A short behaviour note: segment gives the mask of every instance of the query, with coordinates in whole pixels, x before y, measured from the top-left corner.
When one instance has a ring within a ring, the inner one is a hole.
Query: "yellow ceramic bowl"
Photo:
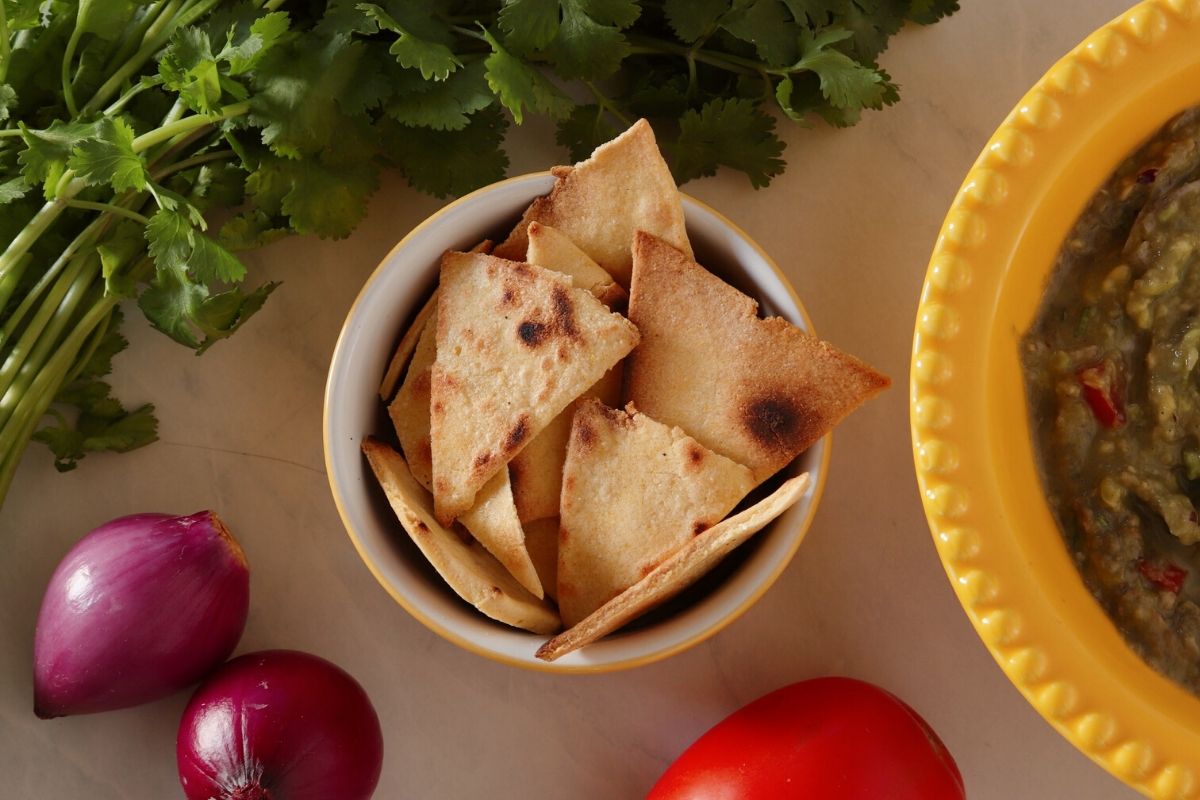
[[[1019,338],[1031,323],[1059,247],[1087,201],[1126,155],[1177,112],[1200,103],[1200,0],[1148,0],[1097,31],[1048,71],[1001,124],[969,173],[944,222],[928,271],[916,325],[911,376],[911,421],[915,461],[926,513],[944,566],[963,607],[1000,666],[1029,701],[1062,734],[1104,768],[1149,797],[1200,798],[1200,700],[1158,674],[1132,651],[1082,583],[1045,500],[1035,466],[1018,352]]]

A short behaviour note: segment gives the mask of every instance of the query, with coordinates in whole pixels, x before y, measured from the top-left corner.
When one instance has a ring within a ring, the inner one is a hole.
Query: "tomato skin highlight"
[[[723,720],[694,742],[665,772],[651,790],[646,800],[757,800],[797,798],[851,800],[966,800],[962,777],[950,753],[920,716],[896,697],[874,685],[849,678],[827,677],[791,684],[750,703]]]

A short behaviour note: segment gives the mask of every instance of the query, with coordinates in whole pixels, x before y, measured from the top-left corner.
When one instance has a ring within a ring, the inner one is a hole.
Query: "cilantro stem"
[[[684,46],[654,37],[641,35],[632,35],[627,38],[632,45],[631,54],[652,55],[670,54],[710,65],[737,74],[753,76],[764,70],[767,66],[759,62],[725,53],[715,53],[711,51]],[[787,70],[781,70],[778,74],[786,74]]]
[[[89,261],[86,256],[74,259],[72,265],[56,284],[18,340],[10,349],[0,368],[0,424],[4,424],[21,398],[21,388],[31,380],[29,376],[39,368],[61,334],[94,276],[84,273]]]
[[[23,135],[21,129],[6,129],[4,130],[0,130],[0,137],[14,137]]]
[[[134,98],[142,92],[154,86],[161,85],[162,82],[160,78],[156,78],[149,81],[145,79],[134,84],[122,95],[102,112],[104,116],[111,116],[118,113]]]
[[[134,153],[140,153],[155,145],[169,140],[180,134],[185,134],[249,112],[251,106],[249,100],[225,106],[217,115],[191,115],[167,124],[134,139],[132,145]]]
[[[67,201],[75,196],[87,184],[81,179],[74,178],[73,170],[66,170],[59,184],[60,189],[56,193],[55,199],[47,202],[42,207],[10,242],[8,246],[0,255],[0,281],[12,269],[16,263],[33,245],[65,209]]]
[[[149,222],[148,218],[132,210],[108,203],[79,200],[70,200],[65,204],[69,207],[73,208],[91,210],[109,213],[129,219],[138,222],[143,225]]]
[[[232,148],[206,153],[171,164],[152,174],[152,179],[157,182],[170,175],[198,166],[215,161],[237,157]]]
[[[603,93],[590,81],[584,81],[585,86],[591,93],[595,99],[601,112],[606,112],[610,113],[619,120],[627,127],[631,126],[633,122],[627,115],[622,112],[613,100]]]
[[[0,0],[0,82],[4,82],[7,77],[8,66],[11,59],[11,50],[10,37],[4,3]]]
[[[11,418],[0,429],[0,451],[3,455],[0,461],[0,504],[2,504],[13,478],[26,444],[32,435],[38,423],[63,385],[65,377],[75,363],[83,343],[96,327],[111,311],[117,298],[103,296],[84,316],[24,390]]]
[[[76,252],[102,234],[109,221],[108,217],[100,217],[95,220],[76,236],[39,280],[9,317],[5,321],[0,333],[0,344],[2,344],[13,334],[32,306],[53,281],[71,261]],[[0,307],[7,302],[8,297],[0,296]],[[32,258],[28,253],[24,258]]]
[[[108,313],[92,333],[85,346],[76,359],[70,371],[64,379],[62,386],[69,385],[75,381],[91,359],[111,327],[115,309],[114,306]],[[53,409],[49,409],[50,413],[57,418],[62,426],[66,428],[66,421],[61,413]]]
[[[78,19],[65,46],[61,66],[61,78],[63,97],[68,112],[71,117],[78,117],[78,110],[72,88],[71,67],[74,60],[74,56],[83,32],[79,26]]]
[[[105,73],[111,73],[118,65],[127,61],[141,42],[143,42],[151,28],[163,17],[163,10],[168,4],[160,1],[149,5],[129,35],[123,37],[123,42],[120,48],[114,52],[105,67]]]

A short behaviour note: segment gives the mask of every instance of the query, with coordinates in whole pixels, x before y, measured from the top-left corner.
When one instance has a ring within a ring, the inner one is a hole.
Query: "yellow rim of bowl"
[[[1025,236],[1044,236],[1046,228],[1028,224],[1020,198],[1035,198],[1030,208],[1075,218],[1076,210],[1037,205],[1048,197],[1051,177],[1036,171],[1066,167],[1038,156],[1072,143],[1063,141],[1069,111],[1077,109],[1083,124],[1116,131],[1104,88],[1116,90],[1112,104],[1130,103],[1142,86],[1152,84],[1155,99],[1177,89],[1175,77],[1195,68],[1188,54],[1184,71],[1161,73],[1161,84],[1152,83],[1164,59],[1200,51],[1200,0],[1146,0],[1099,29],[1045,73],[996,130],[965,179],[945,219],[928,267],[915,327],[910,378],[910,421],[918,483],[933,539],[954,590],[975,629],[1007,677],[1052,726],[1091,759],[1142,794],[1163,800],[1194,798],[1200,793],[1200,733],[1193,726],[1193,701],[1118,643],[1112,623],[1075,630],[1056,611],[1073,603],[1077,590],[1039,585],[1033,575],[1073,573],[1080,593],[1087,595],[1064,546],[1049,568],[1029,557],[1029,533],[1016,530],[1025,513],[1004,503],[1035,477],[1009,478],[1016,457],[992,464],[998,440],[1027,432],[1024,403],[1017,411],[997,409],[1009,396],[994,401],[989,377],[1012,369],[991,363],[997,348],[1015,346],[1017,330],[991,330],[1016,301],[999,290]],[[1126,651],[1121,664],[1083,663],[1104,644]],[[1048,525],[1053,525],[1039,484],[1036,496],[1026,498]],[[1141,118],[1119,122],[1123,136],[1154,121]],[[1159,698],[1175,695],[1186,707],[1165,707]],[[993,431],[997,418],[1021,427]],[[1090,197],[1114,165],[1086,193]],[[1098,144],[1090,142],[1087,152],[1096,157]],[[1006,251],[1010,231],[1018,244]],[[1024,294],[1041,288],[1022,285]],[[1016,464],[1028,473],[1033,464]]]
[[[606,664],[565,665],[554,662],[526,661],[489,650],[451,631],[415,607],[388,581],[369,555],[350,521],[334,477],[329,436],[329,397],[333,387],[327,380],[323,404],[322,433],[326,476],[336,508],[352,544],[375,579],[399,605],[427,628],[451,643],[489,660],[538,672],[565,674],[593,674],[619,671],[657,662],[689,648],[718,633],[741,616],[765,594],[790,563],[811,525],[825,487],[832,450],[832,434],[826,435],[816,484],[811,501],[792,546],[776,567],[748,597],[714,625],[672,646],[640,656]],[[331,364],[336,361],[341,350],[349,321],[395,252],[443,215],[479,194],[509,184],[552,175],[548,170],[508,178],[454,200],[414,227],[388,252],[372,272],[348,310],[331,359]],[[762,247],[739,226],[706,203],[681,192],[687,200],[711,214],[751,245],[780,281],[798,310],[809,331],[815,333],[810,317],[789,279]]]

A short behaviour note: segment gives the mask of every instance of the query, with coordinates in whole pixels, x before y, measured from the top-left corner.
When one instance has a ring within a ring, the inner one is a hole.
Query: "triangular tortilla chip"
[[[561,626],[558,616],[548,603],[533,596],[516,582],[503,566],[477,542],[466,543],[456,534],[437,523],[430,508],[429,496],[418,484],[401,456],[385,444],[369,438],[363,442],[363,450],[394,511],[413,541],[441,576],[458,595],[492,619],[537,633],[551,634]]]
[[[851,411],[889,385],[889,379],[857,359],[838,350],[781,318],[757,318],[758,304],[661,239],[639,231],[634,244],[635,263],[629,313],[643,337],[627,366],[629,397],[641,411],[665,423],[682,427],[707,447],[751,468],[760,483],[818,440]]]
[[[590,293],[570,286],[570,278],[538,267],[480,254],[447,253],[443,258],[439,294],[436,359],[431,380],[431,436],[433,489],[437,516],[446,525],[472,507],[476,493],[567,406],[636,345],[639,333],[627,319],[611,312]]]
[[[380,397],[386,403],[392,399],[404,367],[417,346],[418,339],[425,327],[426,322],[436,308],[437,300],[437,288],[432,294],[417,314],[401,339],[386,370],[380,386]],[[493,241],[485,239],[474,246],[469,252],[491,253]]]
[[[553,516],[536,520],[525,525],[526,545],[546,595],[553,599],[556,595],[559,524],[559,517]]]
[[[523,524],[551,516],[558,517],[563,472],[572,420],[580,397],[563,411],[519,453],[508,463],[513,495],[519,518]],[[585,392],[583,397],[595,397],[610,406],[619,406],[623,375],[623,368],[618,364],[609,370],[604,377]]]
[[[436,309],[425,323],[403,383],[388,410],[413,476],[428,490],[432,487],[432,456],[430,438],[430,398],[431,370],[436,357],[436,337],[437,317]],[[507,471],[501,470],[480,490],[473,507],[462,515],[460,521],[510,572],[522,586],[539,598],[543,596],[544,590],[524,543],[525,537],[519,520]]]
[[[626,410],[614,410],[591,398],[581,402],[573,420],[563,478],[557,583],[559,610],[565,623],[572,626],[649,573],[667,555],[725,517],[755,484],[749,469],[709,450],[677,428],[670,428],[628,406]]]
[[[553,227],[532,221],[528,227],[528,247],[526,262],[568,275],[574,286],[588,290],[609,308],[616,308],[627,301],[628,296],[625,290],[613,280],[612,276],[580,249],[564,234]]]
[[[546,642],[535,654],[540,660],[553,661],[609,634],[693,584],[735,549],[797,502],[808,484],[808,472],[787,481],[766,499],[704,531],[666,558],[641,580],[608,602],[577,624]]]
[[[650,125],[643,118],[616,138],[598,147],[588,159],[571,167],[556,167],[551,170],[557,180],[550,194],[534,201],[506,241],[494,249],[495,255],[516,260],[526,260],[529,223],[536,221],[557,228],[624,286],[629,286],[632,265],[631,246],[634,232],[640,229],[658,235],[690,255],[691,250],[685,227],[681,198],[673,178],[659,151]]]

